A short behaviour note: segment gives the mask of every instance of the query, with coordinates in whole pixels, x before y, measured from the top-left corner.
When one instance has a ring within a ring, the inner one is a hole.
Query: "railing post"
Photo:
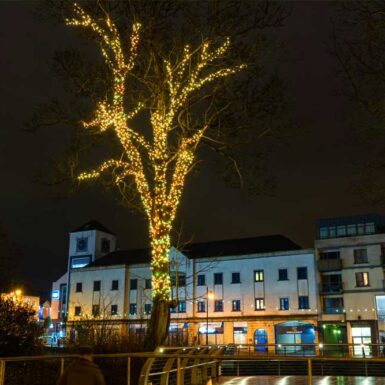
[[[3,360],[1,360],[0,363],[0,385],[4,385],[5,383],[5,368],[6,362]]]
[[[312,385],[312,363],[311,359],[308,359],[308,385]]]
[[[62,357],[60,360],[60,376],[64,373],[65,361],[64,357],[63,359]]]
[[[180,357],[177,357],[177,379],[176,383],[177,385],[181,385],[182,384],[181,377],[182,373],[181,372],[181,364]]]
[[[127,357],[127,385],[130,385],[130,376],[131,372],[130,374],[131,364],[131,357]]]
[[[240,370],[239,365],[239,360],[237,360],[237,377],[239,377],[240,373],[239,375],[240,371],[239,368]]]
[[[367,361],[366,360],[364,361],[365,365],[365,375],[367,378],[368,374]]]

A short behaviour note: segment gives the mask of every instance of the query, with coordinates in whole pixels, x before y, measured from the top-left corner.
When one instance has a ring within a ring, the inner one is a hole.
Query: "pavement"
[[[230,377],[222,376],[219,380],[218,384],[223,385],[308,385],[308,380],[306,376],[256,376]],[[355,376],[357,377],[349,376],[313,376],[313,385],[385,385],[385,377],[363,377]]]

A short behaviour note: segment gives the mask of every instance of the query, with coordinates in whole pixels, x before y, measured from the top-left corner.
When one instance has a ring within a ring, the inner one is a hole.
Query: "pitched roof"
[[[250,238],[236,239],[190,244],[184,247],[182,251],[188,258],[201,258],[227,256],[247,255],[259,253],[299,250],[303,248],[282,235],[270,235]],[[143,263],[149,263],[151,259],[151,251],[148,247],[143,249],[127,250],[121,250],[112,252],[89,264],[88,267],[99,266],[128,265]]]
[[[79,232],[84,231],[95,230],[102,231],[102,232],[114,235],[116,235],[99,222],[95,220],[90,220],[90,221],[78,227],[71,231],[71,233]]]

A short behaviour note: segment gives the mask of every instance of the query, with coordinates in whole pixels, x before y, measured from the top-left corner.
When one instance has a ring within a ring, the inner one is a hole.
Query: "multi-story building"
[[[370,349],[365,344],[385,342],[385,325],[384,266],[385,228],[385,217],[378,215],[365,215],[322,220],[318,221],[318,238],[315,242],[315,250],[319,275],[319,289],[322,312],[320,321],[322,338],[325,343],[355,343],[358,353],[364,344],[368,354]]]
[[[171,250],[171,273],[173,305],[171,313],[170,335],[182,335],[191,343],[218,343],[299,344],[314,343],[316,339],[317,307],[316,272],[313,251],[303,249],[282,235],[260,237],[186,245],[183,251]],[[84,267],[72,268],[69,288],[68,317],[69,324],[90,317],[111,318],[125,330],[129,328],[142,333],[151,312],[151,285],[150,254],[148,249],[111,252]]]

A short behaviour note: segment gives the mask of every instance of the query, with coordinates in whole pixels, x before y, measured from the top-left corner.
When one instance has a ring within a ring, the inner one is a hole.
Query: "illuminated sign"
[[[58,290],[53,290],[52,293],[51,298],[57,300],[60,298],[60,291]]]

